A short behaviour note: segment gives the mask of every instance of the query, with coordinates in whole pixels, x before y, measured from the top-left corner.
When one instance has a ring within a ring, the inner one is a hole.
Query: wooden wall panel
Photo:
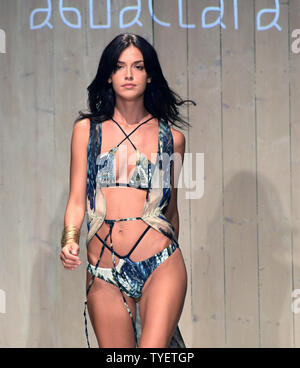
[[[204,9],[212,4],[208,1],[191,0],[189,4],[189,24],[197,24],[197,29],[189,29],[188,40],[189,96],[197,101],[197,106],[190,108],[190,119],[192,126],[189,145],[191,153],[204,153],[204,193],[202,197],[190,200],[190,224],[192,251],[192,271],[191,275],[192,305],[192,319],[193,347],[223,347],[225,342],[224,327],[225,319],[224,312],[224,268],[222,214],[222,138],[221,115],[221,84],[220,55],[220,32],[219,27],[209,29],[201,29],[201,16]],[[214,21],[214,15],[208,15],[208,22]],[[201,170],[196,164],[194,169]],[[197,158],[193,154],[194,161]]]
[[[222,89],[221,100],[222,112],[221,116],[222,136],[222,155],[223,235],[223,243],[225,271],[224,275],[225,295],[225,344],[229,347],[240,347],[257,346],[259,330],[257,265],[256,208],[256,167],[255,124],[255,109],[254,102],[255,98],[254,61],[254,10],[252,2],[244,2],[239,9],[239,30],[234,28],[235,21],[232,2],[226,1],[224,12],[224,23],[227,28],[221,28],[220,52],[221,56],[221,83]]]
[[[298,143],[300,140],[300,107],[299,103],[300,99],[300,53],[296,54],[290,49],[289,53],[290,57],[289,70],[289,128],[290,168],[290,180],[291,188],[290,192],[291,210],[291,221],[290,225],[291,231],[291,240],[292,250],[291,254],[292,260],[291,266],[292,278],[292,290],[298,290],[297,297],[299,297],[300,293],[300,234],[299,230],[300,226],[300,158],[300,147]],[[293,31],[300,28],[300,2],[296,0],[290,0],[289,17],[289,35],[292,37]],[[293,343],[294,347],[300,347],[300,313],[295,311],[293,315],[293,322],[294,330]],[[297,302],[296,297],[291,300]],[[290,39],[295,42],[295,37]],[[299,309],[299,301],[297,305]]]
[[[27,14],[38,5],[39,1],[33,1],[29,4],[22,1],[2,1],[1,6],[1,24],[7,33],[7,53],[1,55],[1,125],[3,132],[3,184],[1,188],[1,200],[4,211],[0,213],[4,222],[1,234],[1,250],[4,250],[5,260],[3,267],[4,282],[1,278],[1,287],[6,291],[6,314],[0,316],[3,323],[1,338],[1,346],[36,346],[40,344],[52,345],[55,340],[55,327],[53,323],[55,311],[56,277],[55,265],[58,259],[52,247],[56,239],[51,227],[55,217],[54,204],[55,189],[53,131],[53,93],[54,85],[48,81],[53,79],[53,70],[51,61],[52,49],[52,35],[45,32],[34,33],[29,30]]]
[[[57,185],[56,197],[57,209],[57,220],[55,228],[58,240],[56,253],[60,253],[60,240],[64,222],[64,213],[68,199],[69,189],[70,146],[74,120],[81,106],[87,83],[86,54],[86,34],[89,30],[84,27],[80,29],[68,27],[62,19],[57,5],[53,9],[53,19],[54,27],[52,31],[54,39],[53,48],[54,82],[54,93],[55,119],[54,123],[55,139],[55,159],[57,163],[55,172]],[[83,312],[85,297],[85,267],[83,266],[71,272],[64,269],[58,256],[57,265],[58,284],[57,289],[57,330],[57,339],[55,343],[57,346],[74,347],[85,347],[85,339]],[[77,0],[65,5],[77,9],[79,13],[68,11],[64,13],[66,21],[75,25],[81,23],[85,24],[88,16],[86,2]],[[84,251],[84,224],[82,228],[80,257],[84,266],[86,255]],[[70,334],[70,329],[64,326],[71,326],[74,333]]]
[[[283,3],[281,7],[280,15],[278,22],[282,28],[280,32],[274,27],[267,32],[257,31],[255,36],[256,42],[255,52],[256,74],[255,82],[256,88],[256,116],[257,138],[257,166],[258,252],[259,302],[260,312],[260,346],[265,347],[287,347],[292,345],[293,341],[292,315],[291,310],[292,275],[290,223],[291,219],[290,182],[290,172],[291,162],[289,142],[289,79],[288,75],[289,61],[288,12],[288,3]],[[255,9],[256,13],[262,8],[274,7],[274,2],[262,0],[256,3]]]

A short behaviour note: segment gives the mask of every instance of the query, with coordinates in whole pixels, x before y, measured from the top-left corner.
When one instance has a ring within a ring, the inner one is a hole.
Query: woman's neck
[[[148,118],[152,116],[145,108],[143,99],[141,100],[127,101],[121,100],[117,100],[114,111],[113,118],[120,123],[124,125],[135,125]]]

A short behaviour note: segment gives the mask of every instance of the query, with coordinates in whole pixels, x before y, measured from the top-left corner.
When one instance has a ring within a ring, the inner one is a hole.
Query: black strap
[[[148,119],[137,126],[127,135],[125,131],[123,129],[119,124],[119,123],[112,118],[111,117],[112,121],[113,121],[119,126],[123,133],[124,133],[125,137],[117,146],[118,147],[121,143],[127,139],[128,139],[136,151],[136,149],[137,149],[130,139],[129,138],[130,135],[134,133],[134,131],[140,127],[142,125],[146,123],[150,120],[154,118],[155,117],[152,117]]]
[[[131,183],[126,183],[114,182],[116,183],[112,182],[114,183],[105,183],[101,186],[104,187],[128,187],[142,190],[149,191],[149,188],[147,187],[136,186],[129,184]],[[149,173],[148,174],[149,176]],[[149,183],[149,180],[148,181]]]
[[[140,237],[130,251],[126,256],[127,257],[129,257],[134,250],[137,246],[138,244],[146,233],[151,227],[149,224],[148,226],[144,231]]]
[[[150,228],[151,227],[149,224],[148,226],[144,231],[136,242],[127,255],[123,256],[119,255],[114,249],[114,253],[118,256],[116,257],[120,258],[120,259],[129,257],[143,237]],[[95,233],[96,237],[100,240],[105,247],[112,252],[112,251],[111,247],[107,245],[106,241],[103,241],[98,235],[99,234]],[[106,236],[105,240],[108,238]]]

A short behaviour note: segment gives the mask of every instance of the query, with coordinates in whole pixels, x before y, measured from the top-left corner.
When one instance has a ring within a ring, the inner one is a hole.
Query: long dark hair
[[[112,83],[108,83],[108,79],[117,69],[117,64],[119,57],[123,50],[132,45],[138,48],[141,52],[143,56],[145,69],[149,77],[151,77],[151,83],[148,83],[144,93],[144,105],[146,110],[157,119],[161,119],[171,124],[180,128],[183,126],[191,127],[191,124],[184,120],[180,115],[177,107],[189,101],[195,105],[197,104],[191,100],[182,100],[180,96],[169,87],[167,82],[163,75],[156,51],[150,43],[145,39],[138,35],[130,33],[123,33],[115,37],[105,48],[101,56],[96,76],[92,82],[88,87],[88,104],[90,112],[86,113],[79,111],[79,116],[74,123],[84,118],[93,118],[94,121],[99,122],[107,120],[113,116],[116,99],[114,91],[112,87]]]

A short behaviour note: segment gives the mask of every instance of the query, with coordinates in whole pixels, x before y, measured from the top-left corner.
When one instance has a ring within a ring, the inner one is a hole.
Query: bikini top
[[[158,139],[158,151],[155,165],[142,153],[135,147],[137,154],[137,162],[133,173],[128,183],[117,183],[114,171],[115,153],[121,143],[126,139],[140,126],[150,120],[150,119],[140,124],[128,135],[123,131],[126,137],[118,145],[107,152],[101,154],[102,134],[102,126],[103,122],[96,122],[91,117],[88,147],[87,169],[86,204],[87,226],[88,234],[87,232],[86,246],[101,226],[106,215],[106,200],[101,188],[105,186],[132,186],[138,189],[148,190],[143,210],[140,217],[144,222],[173,240],[177,241],[175,229],[165,216],[166,211],[171,198],[172,182],[173,148],[173,137],[169,124],[158,118],[158,126],[159,130]]]
[[[150,161],[143,153],[138,150],[129,137],[142,125],[153,119],[155,117],[152,117],[145,121],[140,124],[127,135],[119,123],[112,118],[112,120],[117,124],[124,134],[125,138],[116,146],[111,149],[107,152],[98,155],[96,161],[96,165],[98,165],[98,172],[96,180],[101,187],[120,186],[135,187],[133,188],[145,190],[150,188],[151,182],[151,177],[157,162],[155,164]],[[136,151],[136,166],[132,175],[128,183],[117,182],[115,175],[115,167],[116,153],[119,147],[127,138]],[[159,145],[158,143],[157,158],[159,154]]]

